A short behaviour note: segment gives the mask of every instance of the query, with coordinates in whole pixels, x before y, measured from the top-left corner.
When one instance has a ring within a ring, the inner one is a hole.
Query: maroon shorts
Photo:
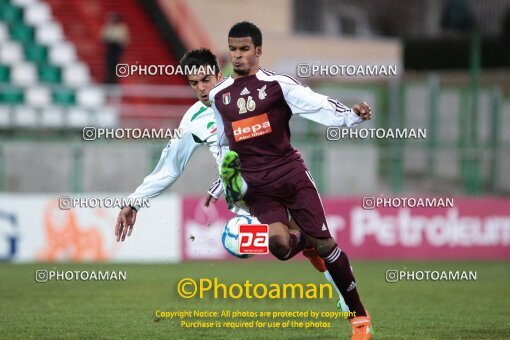
[[[279,222],[289,226],[289,213],[303,231],[307,235],[317,238],[327,238],[331,237],[325,218],[325,214],[321,200],[312,178],[308,171],[299,169],[298,171],[284,179],[275,183],[262,186],[248,186],[248,190],[244,199],[250,207],[250,213],[258,219],[262,224],[268,224]]]

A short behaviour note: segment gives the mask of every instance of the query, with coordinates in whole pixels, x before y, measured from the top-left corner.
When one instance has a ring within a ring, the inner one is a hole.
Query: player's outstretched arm
[[[182,138],[173,140],[163,150],[159,161],[152,173],[145,177],[143,183],[128,198],[133,200],[143,198],[152,198],[159,195],[173,184],[180,176],[186,167],[194,152],[201,145],[195,142],[190,131],[183,130]],[[140,208],[136,207],[137,211]]]
[[[182,173],[194,152],[201,144],[196,142],[192,134],[194,126],[187,123],[191,114],[195,111],[190,108],[183,118],[179,126],[182,131],[182,138],[176,139],[167,144],[163,150],[159,161],[152,173],[145,177],[144,181],[128,198],[134,201],[146,198],[152,198],[159,195],[176,181]],[[119,214],[115,226],[115,233],[118,242],[120,240],[124,241],[125,237],[131,234],[136,217],[136,213],[141,207],[136,205],[131,207],[124,207]]]
[[[362,103],[355,105],[352,109],[337,100],[315,92],[308,87],[303,85],[296,81],[293,81],[291,78],[281,77],[279,83],[281,87],[286,101],[293,114],[298,115],[302,117],[327,126],[342,126],[353,127],[365,120],[370,119],[371,115],[370,109],[366,103]],[[362,110],[364,111],[363,116],[360,115]]]
[[[130,236],[132,232],[136,219],[137,211],[132,207],[128,206],[122,208],[118,215],[115,228],[115,234],[117,238],[117,242],[120,241],[124,241],[126,236]]]

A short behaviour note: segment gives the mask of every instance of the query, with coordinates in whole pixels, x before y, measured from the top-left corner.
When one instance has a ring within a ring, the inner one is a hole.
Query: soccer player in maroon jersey
[[[244,200],[250,208],[250,212],[262,223],[269,225],[269,251],[280,260],[288,260],[305,248],[306,243],[310,243],[322,259],[350,309],[357,316],[350,320],[353,328],[353,339],[368,339],[372,334],[370,319],[358,295],[356,284],[347,255],[338,246],[329,231],[320,197],[313,180],[299,152],[290,145],[289,119],[295,114],[328,126],[352,126],[371,118],[371,110],[366,103],[357,104],[351,109],[336,100],[314,92],[289,76],[277,74],[259,67],[259,59],[262,53],[262,33],[253,23],[239,22],[231,28],[228,35],[230,56],[234,71],[232,76],[220,82],[210,91],[209,95],[216,118],[218,129],[218,142],[222,145],[228,144],[231,150],[225,155],[221,170],[229,203]],[[299,226],[301,233],[289,233],[289,213]]]

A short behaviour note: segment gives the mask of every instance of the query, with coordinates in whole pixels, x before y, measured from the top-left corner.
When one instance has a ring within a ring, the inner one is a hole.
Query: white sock
[[[349,312],[349,308],[345,302],[345,301],[339,290],[329,272],[329,271],[325,270],[324,274],[329,283],[334,287],[338,294],[339,298],[340,305],[343,312]]]

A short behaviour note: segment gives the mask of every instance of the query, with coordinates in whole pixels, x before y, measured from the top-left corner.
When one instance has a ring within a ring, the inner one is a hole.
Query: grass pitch
[[[173,339],[222,338],[245,339],[348,339],[350,332],[349,322],[343,319],[329,320],[322,318],[318,320],[330,323],[330,328],[211,328],[183,328],[179,319],[155,319],[156,310],[167,311],[202,310],[219,312],[223,310],[238,311],[335,311],[336,299],[215,299],[211,297],[184,299],[177,294],[177,283],[184,278],[217,278],[222,284],[243,283],[248,280],[253,283],[322,283],[326,280],[305,261],[280,262],[276,261],[258,262],[247,260],[236,260],[229,262],[198,262],[178,264],[68,264],[0,265],[0,337],[4,339],[54,338],[158,338]],[[372,315],[375,332],[374,339],[510,339],[510,264],[502,262],[352,262],[363,302]],[[390,283],[385,282],[385,273],[387,269],[428,270],[477,270],[477,281],[443,282],[421,281]],[[53,281],[45,283],[35,283],[35,273],[37,269],[58,270],[85,270],[92,271],[119,270],[127,272],[127,281]],[[274,320],[259,318],[243,318],[229,321],[248,321],[255,320],[284,322],[285,320],[312,321],[308,319],[281,318]],[[228,321],[223,318],[187,318],[188,321]]]

